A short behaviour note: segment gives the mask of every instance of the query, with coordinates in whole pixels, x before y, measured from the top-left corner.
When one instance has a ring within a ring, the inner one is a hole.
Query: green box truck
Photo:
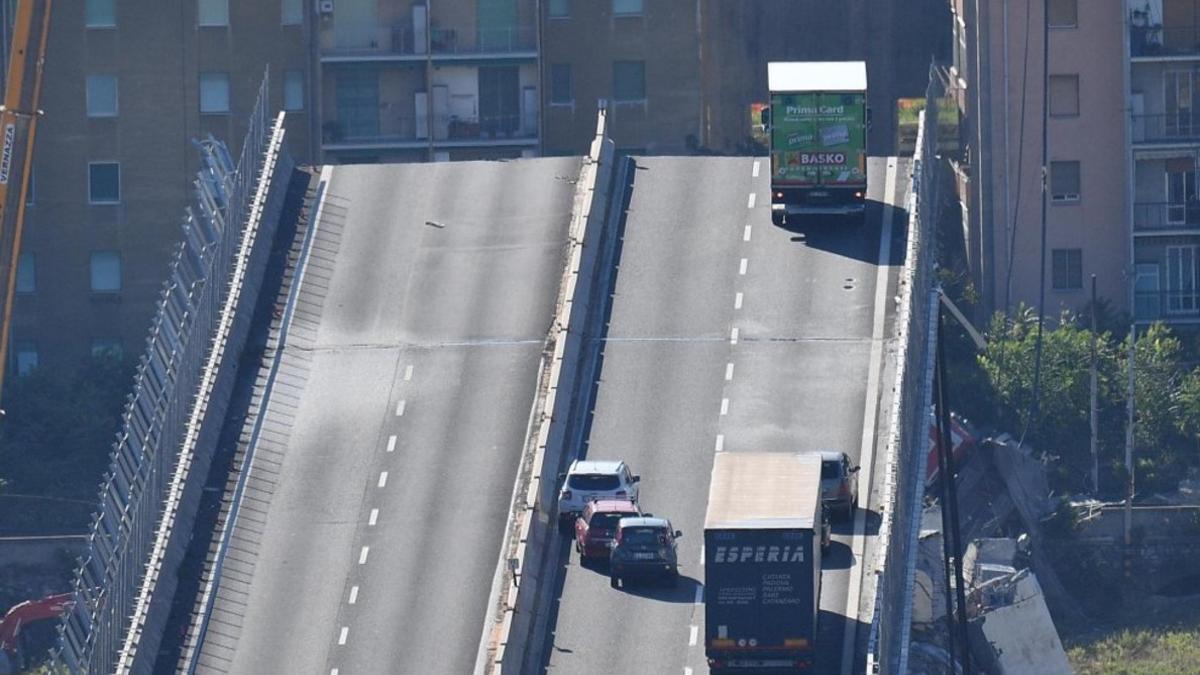
[[[868,122],[866,64],[861,61],[847,62],[768,62],[768,83],[771,101],[763,120],[768,129],[771,166],[772,220],[781,226],[788,218],[812,214],[863,215],[867,190],[866,137]]]

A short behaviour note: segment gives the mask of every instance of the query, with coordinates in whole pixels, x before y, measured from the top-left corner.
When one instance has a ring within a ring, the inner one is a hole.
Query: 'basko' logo
[[[783,563],[804,561],[804,549],[800,546],[772,546],[761,545],[757,546],[715,546],[713,564],[752,562]]]
[[[0,154],[0,184],[7,184],[9,179],[13,147],[13,143],[15,136],[15,125],[10,123],[6,126],[4,134],[4,144],[2,154]]]
[[[800,163],[803,165],[840,165],[846,163],[846,153],[834,152],[832,153],[800,153]]]

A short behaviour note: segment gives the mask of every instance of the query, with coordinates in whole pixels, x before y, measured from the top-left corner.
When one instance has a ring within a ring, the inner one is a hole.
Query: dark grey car
[[[632,517],[620,519],[610,554],[610,584],[617,589],[623,579],[640,578],[657,578],[673,586],[678,582],[678,569],[676,540],[682,536],[681,532],[673,529],[667,519],[652,517]]]
[[[820,451],[822,460],[821,479],[822,502],[829,507],[833,516],[848,519],[852,518],[858,502],[858,483],[856,475],[860,467],[852,464],[850,459],[843,451]]]

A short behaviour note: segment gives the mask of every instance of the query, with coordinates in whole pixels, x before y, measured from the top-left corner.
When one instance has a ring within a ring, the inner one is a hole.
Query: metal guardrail
[[[180,476],[195,458],[180,453],[185,439],[209,402],[200,395],[207,361],[227,297],[263,163],[263,151],[270,133],[268,82],[264,76],[237,165],[224,143],[211,138],[197,143],[202,167],[195,182],[196,205],[186,209],[182,242],[176,247],[157,305],[157,309],[111,455],[111,464],[100,487],[100,511],[93,515],[86,555],[79,560],[73,586],[74,605],[61,626],[59,644],[52,655],[54,671],[75,673],[150,672],[146,664],[132,665],[142,632],[162,627],[147,624],[152,586],[163,570],[164,538],[172,535],[171,513],[179,506]],[[155,646],[142,645],[141,659],[154,659]]]
[[[933,254],[935,228],[940,208],[940,170],[937,155],[937,108],[940,91],[939,78],[932,72],[926,94],[926,109],[921,113],[916,150],[913,159],[911,188],[906,201],[909,219],[906,259],[899,280],[898,346],[900,350],[889,425],[882,517],[878,535],[875,600],[867,651],[867,673],[906,673],[912,610],[912,596],[923,491],[923,474],[928,446],[938,291],[934,289]]]
[[[1162,230],[1191,230],[1200,229],[1200,202],[1195,201],[1187,202],[1135,202],[1133,209],[1133,228],[1136,232]]]

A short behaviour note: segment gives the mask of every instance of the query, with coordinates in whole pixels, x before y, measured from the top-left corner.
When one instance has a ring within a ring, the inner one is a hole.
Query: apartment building
[[[964,141],[970,152],[960,171],[964,206],[968,214],[967,240],[968,258],[987,311],[1014,307],[1019,301],[1036,307],[1041,293],[1042,121],[1043,11],[1048,15],[1048,188],[1045,283],[1046,313],[1082,308],[1090,300],[1090,276],[1096,275],[1099,295],[1140,324],[1160,320],[1179,326],[1200,323],[1197,301],[1197,247],[1200,243],[1200,210],[1196,195],[1196,157],[1200,147],[1200,117],[1194,116],[1200,57],[1197,0],[1048,0],[1049,4],[955,0],[955,92],[968,120]]]
[[[310,157],[311,115],[305,0],[234,2],[227,0],[82,0],[54,3],[48,43],[39,123],[18,276],[9,366],[20,372],[53,362],[71,366],[94,350],[140,351],[192,191],[198,156],[192,141],[212,135],[227,142],[238,153],[263,74],[270,67],[272,108],[289,110],[288,136],[292,152],[301,160]]]
[[[511,158],[538,154],[541,136],[537,0],[316,0],[316,27],[320,67],[319,85],[321,145],[324,162],[347,163]]]

